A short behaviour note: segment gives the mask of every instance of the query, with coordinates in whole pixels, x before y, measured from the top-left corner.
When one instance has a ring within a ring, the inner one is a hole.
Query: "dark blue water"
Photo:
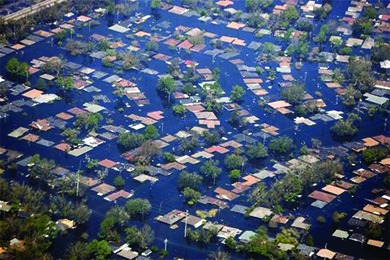
[[[145,220],[155,231],[155,244],[163,249],[163,240],[169,238],[168,249],[171,257],[177,256],[187,258],[205,258],[207,254],[218,247],[214,244],[205,246],[194,242],[188,242],[183,238],[184,226],[180,224],[178,229],[172,230],[166,225],[153,221],[156,216],[165,214],[174,209],[187,210],[193,215],[197,209],[211,209],[211,206],[196,205],[191,207],[186,205],[176,186],[178,171],[167,177],[160,177],[159,181],[152,186],[148,183],[140,184],[132,179],[128,173],[111,171],[104,182],[112,184],[114,178],[119,174],[126,179],[125,190],[135,190],[135,197],[149,198],[153,207],[151,213]],[[332,223],[331,218],[335,210],[346,212],[349,216],[339,224],[344,231],[351,228],[345,223],[356,211],[364,206],[363,198],[376,198],[369,191],[379,185],[381,177],[363,183],[355,196],[344,195],[321,210],[309,206],[311,201],[304,199],[298,210],[285,212],[297,216],[304,215],[312,225],[311,233],[316,247],[324,247],[326,243],[329,249],[351,255],[371,259],[386,258],[388,251],[375,249],[349,241],[341,241],[330,236],[336,228]],[[10,117],[1,120],[0,138],[2,147],[23,152],[26,156],[39,153],[44,157],[53,159],[60,165],[74,171],[78,170],[81,160],[81,169],[85,170],[86,157],[75,158],[55,149],[12,139],[7,136],[10,132],[20,126],[27,127],[34,120],[48,117],[93,100],[92,96],[97,94],[83,91],[72,91],[72,98],[63,99],[52,104],[44,104],[31,108],[24,107],[25,115],[10,113]],[[132,114],[144,116],[149,111],[163,110],[165,119],[156,124],[162,136],[197,125],[197,118],[189,112],[184,120],[175,116],[156,91],[157,77],[133,71],[120,76],[127,79],[134,79],[138,86],[152,104],[138,108],[133,101],[129,101],[132,107],[126,108],[123,114],[116,111],[118,102],[112,92],[112,87],[101,80],[95,80],[94,85],[102,90],[101,94],[107,95],[113,102],[108,104],[99,103],[113,114],[105,117],[114,119],[114,125],[128,126],[132,121],[122,116]],[[328,131],[334,122],[324,123],[318,120],[315,126],[309,127],[301,125],[296,129],[292,118],[277,114],[269,114],[256,104],[258,98],[248,90],[241,106],[260,119],[259,123],[266,123],[277,126],[280,134],[293,137],[298,147],[303,143],[309,144],[312,137],[320,139],[325,147],[339,144]],[[259,39],[250,33],[229,29],[222,25],[205,24],[194,18],[187,18],[161,11],[159,20],[149,19],[142,26],[143,30],[148,31],[158,23],[164,20],[171,22],[170,29],[158,31],[163,36],[167,36],[179,25],[199,28],[220,36],[225,35],[244,39],[248,45],[252,40],[286,46],[270,35]],[[198,62],[198,68],[207,67],[211,69],[217,67],[221,69],[221,85],[227,94],[235,84],[245,86],[241,76],[235,66],[228,61],[217,57],[213,63],[213,58],[202,53],[190,53],[172,51],[165,45],[160,43],[159,52],[172,56],[177,56]],[[88,204],[93,213],[89,222],[66,236],[56,240],[53,246],[54,257],[59,257],[64,253],[65,244],[79,239],[81,232],[88,232],[90,239],[96,238],[100,223],[103,219],[105,214],[114,204],[106,201],[92,192],[88,192]],[[49,42],[44,41],[1,59],[1,71],[4,76],[4,67],[8,59],[13,56],[28,62],[35,58],[62,54],[70,61],[113,74],[113,70],[102,66],[100,61],[89,58],[69,56],[64,50],[55,46],[51,47]],[[305,62],[302,70],[296,70],[292,65],[292,74],[296,80],[304,82],[308,93],[315,97],[314,92],[320,90],[324,95],[323,99],[327,105],[326,110],[342,110],[347,114],[348,108],[337,102],[334,90],[329,89],[319,80],[318,65],[314,62]],[[244,216],[224,209],[214,219],[208,219],[245,230],[255,230],[264,223],[257,219],[245,219]],[[352,139],[357,140],[369,136],[389,133],[384,128],[384,116],[378,115],[372,120],[363,115],[360,132]],[[108,159],[124,163],[117,148],[116,140],[106,142],[87,154],[92,159]],[[111,21],[101,18],[100,25],[89,30],[87,26],[76,32],[86,37],[94,33],[105,35],[112,34],[115,38],[120,37],[127,45],[131,42],[121,34],[108,30],[107,26]],[[235,47],[242,53],[236,57],[245,60],[245,65],[254,66],[258,64],[254,59],[259,53],[244,47]],[[340,19],[348,8],[349,1],[334,1],[334,7],[329,19]],[[234,134],[240,132],[227,123],[230,113],[223,109],[218,115],[225,130]],[[280,96],[280,88],[276,85],[282,78],[279,72],[278,77],[274,82],[263,83],[263,87],[272,86],[266,90],[274,97]],[[47,132],[39,133],[40,137],[57,143],[61,140],[59,128]],[[163,61],[154,60],[146,64],[149,68],[157,70],[162,74],[166,73],[166,65]],[[218,185],[229,189],[230,181],[226,175],[225,169],[218,181]],[[213,196],[214,187],[205,185],[201,188],[202,194]],[[245,173],[253,173],[255,167],[271,164],[262,161],[258,166],[248,165],[245,169]],[[327,219],[327,223],[321,226],[316,224],[316,218],[323,214]],[[248,205],[244,195],[228,205],[242,204]],[[149,7],[141,3],[140,11],[150,13]],[[133,220],[126,224],[142,226],[144,222]],[[234,4],[235,9],[244,8],[243,0]],[[269,62],[263,65],[276,69],[277,62]],[[141,49],[146,45],[147,39],[138,39]],[[199,171],[198,166],[186,166],[188,171]],[[248,129],[255,133],[261,130],[249,124]],[[50,88],[47,92],[60,94],[56,88]],[[224,156],[218,155],[213,158],[223,162]],[[39,75],[33,75],[30,82],[35,82]],[[174,143],[163,150],[168,151],[177,144]],[[356,48],[352,54],[363,54]],[[329,64],[331,69],[342,65]],[[234,255],[234,258],[242,258],[246,255]],[[10,101],[16,100],[21,97],[10,97]],[[119,199],[118,204],[122,205],[126,202]],[[271,235],[275,235],[276,230],[270,230]],[[206,50],[212,48],[208,42]],[[318,23],[317,29],[322,25]]]

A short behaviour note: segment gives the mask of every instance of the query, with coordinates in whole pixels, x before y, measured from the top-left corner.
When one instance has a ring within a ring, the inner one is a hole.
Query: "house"
[[[139,255],[138,252],[133,251],[132,252],[130,248],[126,248],[126,249],[121,250],[117,255],[125,259],[131,260],[136,258]]]
[[[245,243],[249,243],[251,239],[251,237],[257,236],[257,233],[253,232],[254,231],[246,230],[248,231],[244,231],[238,238],[240,242]]]
[[[71,220],[67,219],[61,219],[56,222],[57,226],[60,230],[73,229],[75,226],[75,222]]]
[[[0,201],[0,211],[4,211],[7,212],[12,208],[10,207],[12,206],[8,205],[8,202]]]
[[[190,215],[180,221],[183,223],[187,223],[189,225],[195,227],[193,228],[197,228],[200,227],[203,223],[203,219],[195,216]]]
[[[333,259],[335,257],[336,253],[328,249],[320,249],[317,253],[316,255],[319,257],[328,259]]]

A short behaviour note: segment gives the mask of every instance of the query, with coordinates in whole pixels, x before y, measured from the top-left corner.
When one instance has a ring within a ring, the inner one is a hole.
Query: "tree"
[[[53,160],[49,160],[45,158],[41,160],[36,161],[38,162],[36,163],[35,163],[31,171],[30,176],[33,178],[39,179],[45,181],[51,180],[54,177],[51,172],[52,170],[56,165],[55,161]]]
[[[6,67],[7,72],[15,76],[22,77],[23,77],[26,79],[27,79],[29,75],[28,68],[29,67],[27,63],[25,62],[20,62],[17,58],[13,57],[7,62]]]
[[[321,20],[325,20],[328,16],[330,13],[332,9],[332,7],[329,3],[325,3],[322,7],[315,9],[314,12],[317,18]]]
[[[119,175],[114,179],[114,180],[113,184],[119,189],[123,187],[124,187],[124,186],[126,183],[124,179]]]
[[[335,211],[332,218],[333,220],[333,222],[338,223],[340,222],[340,220],[346,217],[346,213],[342,212],[339,212]]]
[[[299,237],[299,233],[294,230],[295,229],[290,229],[282,228],[282,232],[277,234],[276,236],[276,240],[278,243],[291,244],[297,246],[299,243],[297,239]]]
[[[325,217],[323,216],[318,216],[317,218],[317,222],[320,224],[324,224],[326,221]]]
[[[130,150],[138,147],[141,146],[145,139],[144,135],[136,133],[124,132],[122,133],[120,133],[118,139],[118,144],[123,148],[126,150]]]
[[[70,39],[65,46],[65,50],[67,50],[73,56],[81,55],[89,53],[88,52],[88,44],[85,42]],[[72,32],[71,33],[72,35]]]
[[[236,169],[243,168],[247,161],[248,160],[244,157],[239,155],[229,155],[225,157],[224,163],[226,167],[226,168],[231,169]]]
[[[353,32],[355,35],[366,34],[371,34],[373,30],[373,26],[372,21],[366,18],[357,18],[355,22],[352,27],[353,31]]]
[[[296,104],[300,103],[303,99],[305,94],[306,94],[304,87],[300,84],[298,83],[294,83],[291,87],[283,88],[281,94],[282,98],[283,98],[288,102],[294,104]]]
[[[74,145],[77,145],[83,142],[78,138],[79,130],[70,128],[67,128],[60,134],[66,138],[66,141]]]
[[[178,149],[181,152],[190,152],[194,151],[196,147],[197,147],[200,145],[198,136],[194,134],[190,139],[184,138],[181,139],[181,142]]]
[[[44,91],[45,89],[46,91],[46,81],[45,83],[44,79],[40,78],[37,80],[36,87],[36,89]]]
[[[175,155],[168,152],[164,152],[163,155],[166,162],[170,163],[174,162],[176,157],[175,156]]]
[[[306,239],[305,244],[309,246],[313,246],[314,244],[313,240],[313,236],[309,234]]]
[[[196,7],[199,1],[200,0],[182,0],[182,4],[186,6],[188,6],[194,8]]]
[[[380,147],[369,147],[363,151],[362,154],[362,158],[365,163],[370,164],[378,161],[384,158],[385,156],[385,150]]]
[[[69,215],[71,219],[72,219],[77,223],[82,224],[86,223],[89,219],[91,214],[91,211],[86,205],[82,204],[78,204],[72,209],[71,210]]]
[[[79,260],[83,260],[88,258],[89,257],[89,253],[87,250],[87,244],[79,241],[78,242],[69,244],[67,248],[66,253],[65,255],[66,259]]]
[[[224,240],[226,246],[230,249],[232,250],[236,250],[237,246],[237,244],[233,237],[229,236],[226,240],[225,238],[225,242]]]
[[[184,198],[189,199],[194,202],[195,201],[196,201],[200,198],[201,194],[200,192],[188,187],[186,187],[185,189],[184,187],[183,194]]]
[[[314,25],[312,21],[308,18],[304,17],[301,17],[297,20],[296,24],[298,29],[308,32],[312,31],[314,29]]]
[[[377,12],[375,8],[371,6],[366,6],[365,8],[364,6],[363,13],[363,17],[369,19],[375,19],[377,16]]]
[[[269,148],[272,152],[282,154],[286,154],[292,150],[295,146],[293,141],[290,137],[286,136],[282,136],[275,138],[270,141]]]
[[[74,87],[73,82],[73,78],[71,77],[60,77],[56,79],[56,84],[61,87],[62,90],[72,90]]]
[[[229,260],[230,258],[230,257],[229,253],[222,251],[221,250],[219,247],[218,250],[215,252],[213,252],[208,255],[210,259],[215,260]],[[248,0],[246,0],[247,3]]]
[[[66,64],[66,60],[61,56],[60,57],[56,57],[50,58],[47,62],[42,65],[42,69],[43,71],[54,72],[58,78],[58,75],[59,77],[61,71],[62,71]]]
[[[372,50],[372,57],[371,57],[373,61],[378,62],[388,60],[390,60],[390,44],[386,43],[377,43],[379,44],[375,44]]]
[[[241,173],[240,170],[236,169],[235,169],[231,171],[228,176],[229,176],[229,178],[237,179],[241,177]]]
[[[349,120],[338,120],[330,129],[336,136],[341,137],[350,137],[354,135],[358,132],[358,128],[354,125],[353,121]]]
[[[137,227],[130,227],[126,229],[126,234],[127,234],[126,238],[127,242],[131,245],[133,245],[141,249],[144,249],[152,243],[154,239],[154,232],[150,226],[149,225],[145,225],[140,229],[142,230],[138,230]]]
[[[327,24],[323,24],[325,25],[322,25],[318,35],[314,38],[315,43],[316,42],[323,43],[327,41],[327,34],[329,33],[329,29]]]
[[[103,120],[103,116],[99,113],[81,113],[83,114],[78,114],[75,122],[74,123],[75,126],[80,127],[85,126],[83,127],[87,130],[97,130],[98,128],[99,121]]]
[[[146,43],[146,49],[149,51],[158,51],[158,43],[156,41],[152,40],[150,40],[150,41]]]
[[[389,190],[390,190],[390,172],[388,172],[386,177],[384,178],[383,183],[385,188]]]
[[[366,233],[365,233],[368,238],[375,239],[379,239],[381,238],[383,234],[382,229],[379,223],[371,222],[369,222],[369,229],[366,230]]]
[[[372,74],[372,63],[369,61],[364,60],[360,59],[355,59],[350,62],[347,67],[347,74],[352,85],[356,87],[359,91],[365,92],[371,90],[375,83],[375,80]]]
[[[278,243],[275,241],[269,242],[268,240],[267,229],[263,226],[261,226],[257,231],[257,236],[253,236],[250,240],[244,247],[247,252],[260,255],[265,257],[268,259],[288,259],[287,256],[286,252],[283,251],[278,248]]]
[[[123,66],[122,65],[123,70],[128,71],[133,69],[137,69],[138,68],[140,64],[140,60],[138,56],[134,55],[134,53],[130,52],[126,52],[122,54]]]
[[[7,201],[11,196],[11,191],[10,187],[8,183],[5,179],[1,178],[0,179],[0,198],[2,198],[2,200]]]
[[[153,125],[148,125],[145,129],[145,131],[144,136],[146,140],[151,140],[155,139],[159,137],[159,134],[157,128]]]
[[[273,1],[274,0],[245,0],[245,5],[247,9],[251,12],[254,12],[259,10],[260,9],[264,9],[272,5]]]
[[[164,77],[159,80],[157,87],[158,90],[167,94],[169,99],[168,102],[170,102],[170,97],[172,92],[177,88],[177,84],[172,77],[168,76],[166,77]]]
[[[56,234],[55,223],[51,220],[49,216],[40,214],[35,215],[33,214],[24,220],[20,226],[18,237],[21,237],[24,241],[23,245],[24,249],[22,252],[18,251],[22,254],[15,257],[18,259],[44,259],[44,252],[49,248],[51,244],[50,237],[54,237]]]
[[[111,253],[111,251],[109,245],[106,240],[99,241],[95,239],[92,242],[87,245],[86,249],[89,255],[93,257],[92,258],[99,260],[105,260]]]
[[[211,159],[211,160],[206,161],[201,167],[200,169],[202,174],[204,174],[206,177],[214,179],[213,180],[215,185],[216,178],[222,173],[222,170],[219,166],[218,168],[219,162],[218,160],[215,161]]]
[[[244,88],[238,85],[235,85],[233,88],[233,89],[230,95],[230,99],[235,102],[237,102],[242,101],[243,97],[245,94],[245,90],[243,89]]]
[[[161,8],[161,0],[152,0],[151,3],[151,7],[152,11],[155,10],[157,10]]]
[[[266,188],[265,184],[261,182],[252,190],[249,196],[250,200],[255,204],[253,205],[260,205],[264,203],[266,198]]]
[[[180,190],[182,190],[187,187],[193,189],[198,189],[199,185],[201,185],[203,179],[202,176],[196,173],[191,173],[186,171],[182,171],[184,172],[181,172],[177,180],[177,185]]]
[[[106,214],[106,218],[104,219],[110,219],[114,225],[124,225],[125,223],[130,217],[129,215],[123,207],[119,206],[113,206]]]
[[[210,145],[214,145],[219,143],[221,139],[219,138],[221,137],[218,131],[216,130],[210,131],[206,130],[204,131],[203,132],[203,136],[206,142]]]
[[[282,17],[286,18],[289,22],[293,20],[295,20],[299,18],[299,14],[298,10],[294,7],[292,6],[288,6],[282,13]]]
[[[138,199],[132,199],[128,201],[127,202],[125,205],[126,211],[131,215],[129,216],[140,214],[143,216],[151,211],[151,207],[152,209],[150,202],[148,201],[150,200],[137,198]]]
[[[246,146],[248,149],[246,153],[250,159],[260,159],[264,158],[268,156],[268,151],[266,147],[261,143],[260,142],[256,142],[255,144]]]
[[[114,219],[112,217],[108,217],[107,214],[105,218],[100,224],[100,229],[98,235],[99,237],[103,239],[107,239],[109,241],[119,241],[120,239],[119,233],[116,231],[115,227],[116,223]]]
[[[173,106],[172,109],[174,113],[180,116],[183,116],[185,114],[186,110],[184,105],[182,104],[177,104]]]

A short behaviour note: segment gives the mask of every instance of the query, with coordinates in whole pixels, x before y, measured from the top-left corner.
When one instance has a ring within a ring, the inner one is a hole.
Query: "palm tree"
[[[219,247],[218,250],[215,252],[213,252],[208,255],[209,257],[209,259],[214,260],[229,260],[230,258],[230,257],[229,253],[222,251],[221,250]]]
[[[86,244],[82,242],[78,241],[77,243],[73,243],[69,245],[66,251],[66,259],[70,259],[79,260],[86,259],[88,256],[88,252],[86,248]]]

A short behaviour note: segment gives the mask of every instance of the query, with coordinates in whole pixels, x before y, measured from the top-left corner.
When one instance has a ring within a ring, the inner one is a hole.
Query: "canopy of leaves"
[[[290,137],[286,136],[281,136],[271,140],[269,144],[269,149],[273,152],[282,154],[286,154],[292,150],[295,146],[293,141]]]

